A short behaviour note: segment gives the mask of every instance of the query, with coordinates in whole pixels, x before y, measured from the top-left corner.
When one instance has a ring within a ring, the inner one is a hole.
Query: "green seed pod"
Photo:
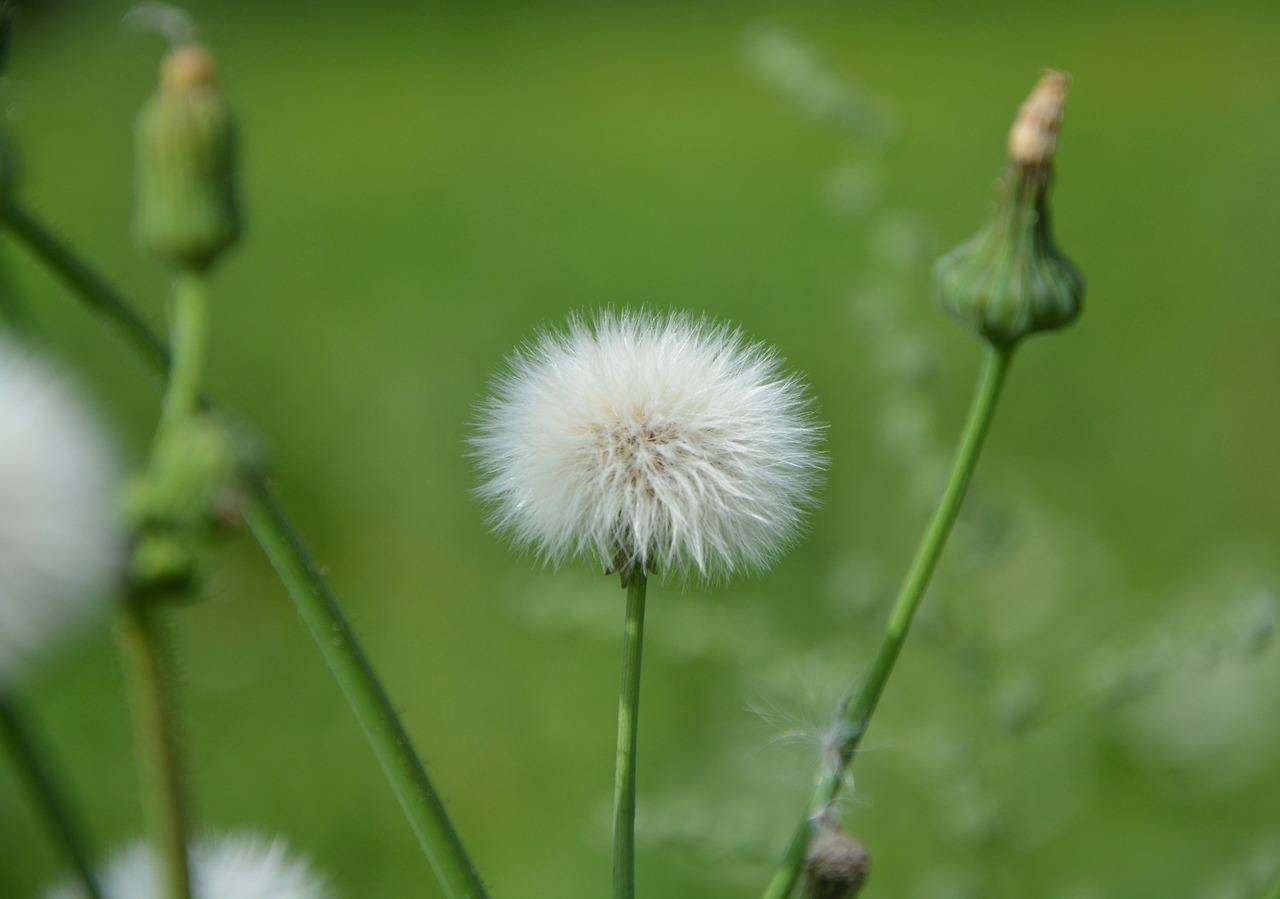
[[[1073,321],[1081,310],[1085,282],[1079,270],[1059,251],[1052,239],[1048,198],[1052,175],[1052,163],[1069,79],[1062,72],[1046,72],[1022,107],[1009,136],[1009,161],[995,215],[975,236],[946,255],[935,265],[934,288],[939,304],[993,344],[1010,345],[1031,333],[1061,328]]]
[[[173,267],[203,271],[236,240],[242,230],[235,185],[235,128],[229,109],[216,84],[216,65],[210,52],[202,46],[190,44],[173,48],[162,61],[159,90],[145,103],[136,124],[137,185],[136,236],[142,248]]]

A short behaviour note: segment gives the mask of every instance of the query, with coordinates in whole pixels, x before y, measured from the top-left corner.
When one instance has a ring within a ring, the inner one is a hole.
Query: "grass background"
[[[295,4],[192,3],[242,121],[247,238],[218,273],[208,384],[221,403],[264,435],[282,497],[339,591],[495,896],[593,896],[606,892],[620,591],[588,571],[543,572],[493,539],[472,497],[466,442],[477,404],[509,348],[573,310],[637,304],[704,311],[775,345],[808,380],[830,430],[830,482],[808,539],[770,574],[724,588],[662,583],[653,591],[641,741],[639,891],[658,897],[758,895],[806,794],[811,758],[776,737],[819,725],[835,696],[863,667],[926,512],[929,480],[885,433],[911,398],[944,446],[959,427],[980,347],[927,301],[927,260],[972,233],[989,208],[1010,117],[1043,65],[1065,67],[1076,80],[1061,148],[1056,206],[1059,241],[1090,279],[1085,316],[1068,333],[1032,341],[1021,354],[982,465],[972,507],[868,740],[845,822],[869,844],[875,874],[864,896],[1241,896],[1280,859],[1280,656],[1262,618],[1237,628],[1238,595],[1274,589],[1280,491],[1280,252],[1280,9],[1271,3],[895,4],[780,3]],[[200,825],[278,833],[315,858],[344,897],[437,895],[430,874],[303,627],[246,534],[213,550],[208,602],[173,612]],[[26,202],[159,322],[165,278],[130,246],[130,121],[153,84],[161,41],[120,29],[121,6],[70,1],[27,8],[10,57],[6,93]],[[141,828],[118,673],[103,625],[37,672],[26,697],[76,789],[102,849],[134,839]],[[744,60],[744,41],[763,25],[790,30],[895,109],[901,132],[882,162],[876,215],[842,216],[830,203],[831,175],[859,153],[765,88]],[[55,349],[107,410],[128,460],[140,460],[155,418],[155,393],[141,366],[14,247],[3,257]],[[59,868],[11,771],[0,766],[0,898],[36,896]],[[869,326],[860,297],[888,267],[890,334]],[[1055,711],[1031,729],[1000,728],[997,713],[1020,696]],[[1115,670],[1140,680],[1135,701],[1116,702]],[[909,246],[897,255],[883,243],[903,221]]]

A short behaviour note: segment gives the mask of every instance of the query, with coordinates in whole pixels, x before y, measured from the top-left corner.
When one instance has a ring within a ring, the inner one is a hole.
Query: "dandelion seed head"
[[[330,899],[331,893],[324,879],[315,872],[306,860],[291,854],[282,840],[241,834],[197,841],[190,850],[193,899]],[[166,891],[159,867],[149,846],[139,843],[115,855],[100,874],[100,883],[105,899],[165,899]],[[87,899],[80,882],[68,882],[46,892],[44,899]]]
[[[610,568],[641,567],[716,576],[764,568],[796,537],[824,462],[817,448],[820,433],[799,380],[783,372],[779,357],[771,349],[748,341],[740,332],[679,313],[666,315],[644,312],[602,312],[593,319],[571,318],[566,331],[544,333],[532,344],[515,353],[484,410],[474,444],[483,474],[479,494],[491,504],[496,527],[553,565],[571,556],[586,556]]]
[[[40,358],[0,335],[0,690],[12,683],[47,646],[91,615],[111,593],[124,564],[124,539],[116,513],[117,467],[105,434],[71,385]]]

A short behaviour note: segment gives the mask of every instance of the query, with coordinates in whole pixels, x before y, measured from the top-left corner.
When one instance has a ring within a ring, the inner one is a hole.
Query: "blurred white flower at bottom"
[[[281,840],[241,834],[198,840],[190,849],[193,899],[331,899],[332,895],[324,879],[314,871],[309,862],[291,854]],[[98,875],[105,899],[165,899],[161,873],[149,846],[139,843],[118,853]],[[83,886],[77,882],[67,882],[45,893],[43,899],[88,899]]]

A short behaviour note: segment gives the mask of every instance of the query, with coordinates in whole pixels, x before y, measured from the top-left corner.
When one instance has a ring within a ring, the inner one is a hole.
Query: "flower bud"
[[[241,225],[235,186],[234,124],[228,107],[216,83],[216,63],[210,51],[197,44],[186,44],[171,49],[162,60],[159,89],[145,104],[136,123],[137,185],[136,236],[143,249],[176,268],[203,270],[239,237]]]
[[[1020,109],[1008,138],[1008,160],[995,215],[972,239],[949,252],[935,265],[935,294],[940,304],[993,344],[1010,345],[1033,332],[1058,329],[1072,322],[1080,313],[1085,281],[1077,268],[1058,250],[1051,236],[1049,198],[1053,161],[1069,79],[1063,72],[1046,71]]]
[[[849,899],[859,892],[869,873],[869,856],[862,844],[854,837],[838,827],[821,829],[810,843],[806,855],[806,899]]]

